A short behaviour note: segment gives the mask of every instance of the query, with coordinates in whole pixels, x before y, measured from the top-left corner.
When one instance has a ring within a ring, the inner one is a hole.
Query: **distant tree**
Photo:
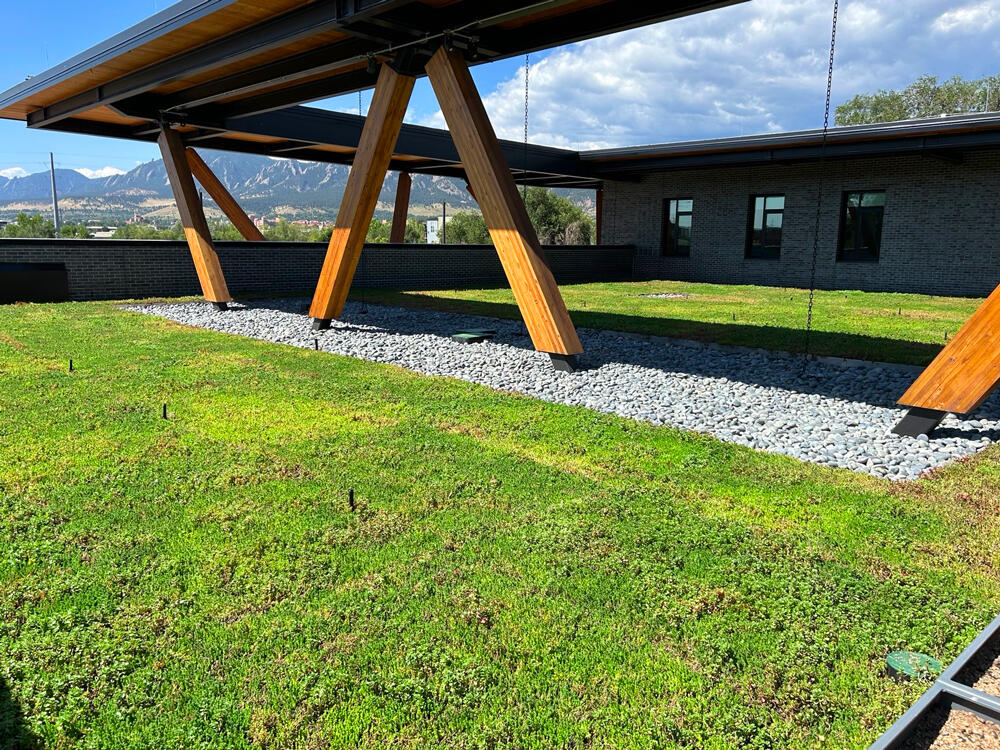
[[[408,244],[426,244],[426,225],[416,219],[411,218],[407,220],[404,242]]]
[[[527,189],[526,200],[527,211],[542,244],[558,245],[575,244],[591,244],[595,233],[593,221],[584,213],[582,209],[567,198],[559,196],[550,190],[538,187],[531,187]]]
[[[183,238],[183,231],[178,223],[174,228],[170,229],[160,230],[153,226],[142,224],[128,224],[118,227],[112,235],[112,239],[133,240],[174,240]]]
[[[491,244],[491,239],[486,224],[481,214],[468,212],[458,212],[451,217],[447,224],[447,239],[449,243],[458,244]]]
[[[213,239],[221,241],[238,241],[244,239],[237,228],[231,222],[224,220],[213,220],[209,222],[210,233]]]
[[[939,82],[935,76],[923,76],[902,90],[880,90],[873,94],[859,94],[836,108],[835,119],[837,126],[871,124],[909,119],[995,110],[1000,109],[1000,75],[974,80],[965,80],[958,76]]]
[[[32,214],[22,212],[17,214],[15,221],[4,227],[0,236],[12,238],[55,238],[54,226],[52,221],[44,218],[41,214],[36,213]]]
[[[304,241],[308,241],[309,230],[305,227],[301,225],[294,224],[285,218],[281,218],[275,225],[269,226],[264,229],[263,233],[268,240],[273,241],[283,241],[287,242]]]
[[[373,218],[370,223],[366,238],[366,242],[371,243],[388,243],[391,232],[391,224],[378,219]]]
[[[90,230],[84,225],[71,223],[62,225],[60,228],[59,236],[62,238],[75,239],[86,239],[90,238]]]

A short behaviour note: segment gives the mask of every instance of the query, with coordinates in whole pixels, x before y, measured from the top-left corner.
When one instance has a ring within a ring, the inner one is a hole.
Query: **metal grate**
[[[983,719],[1000,724],[1000,697],[992,695],[957,681],[958,676],[987,651],[995,647],[996,639],[1000,637],[1000,616],[998,616],[962,653],[940,676],[922,697],[877,740],[870,746],[869,750],[896,750],[903,747],[932,711],[942,707],[965,710]]]

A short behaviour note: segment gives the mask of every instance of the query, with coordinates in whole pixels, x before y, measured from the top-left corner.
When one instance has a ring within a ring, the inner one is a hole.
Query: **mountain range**
[[[268,217],[285,216],[289,218],[334,219],[350,172],[347,166],[207,150],[200,153],[212,170],[229,189],[247,212]],[[108,223],[130,218],[137,213],[160,225],[172,224],[177,215],[163,162],[156,160],[138,166],[127,173],[100,178],[89,178],[73,170],[56,169],[56,182],[62,217],[67,221],[93,221]],[[475,204],[462,182],[448,178],[414,174],[410,201],[412,214],[431,216],[440,212],[440,203],[447,202],[450,211],[474,208]],[[48,211],[51,203],[50,177],[47,171],[22,177],[0,178],[0,218],[11,219],[19,211]],[[392,172],[387,175],[380,198],[379,215],[391,214],[398,174]],[[589,194],[583,191],[558,191],[584,204]],[[206,196],[206,212],[213,216],[220,214]]]

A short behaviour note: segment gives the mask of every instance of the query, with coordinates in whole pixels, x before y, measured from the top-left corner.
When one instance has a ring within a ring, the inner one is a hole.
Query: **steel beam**
[[[250,57],[326,31],[340,30],[349,33],[345,25],[351,19],[409,1],[405,0],[376,0],[362,4],[340,0],[318,0],[310,4],[217,40],[128,74],[102,85],[29,113],[27,120],[29,127],[45,127],[98,106],[112,104],[150,91],[165,83],[210,70],[215,67]]]

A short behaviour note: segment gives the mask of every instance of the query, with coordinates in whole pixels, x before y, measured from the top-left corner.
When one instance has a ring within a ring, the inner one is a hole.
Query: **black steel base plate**
[[[553,367],[556,371],[570,373],[576,372],[579,368],[578,360],[576,355],[570,355],[549,353]]]
[[[321,330],[328,330],[331,325],[331,319],[326,319],[314,318],[312,324],[312,330],[318,331]]]
[[[939,426],[942,421],[948,413],[940,411],[918,407],[911,407],[905,416],[892,430],[893,434],[912,437],[917,437],[921,435],[928,435]]]
[[[228,302],[213,302],[211,303],[215,310],[220,311],[228,311]]]

